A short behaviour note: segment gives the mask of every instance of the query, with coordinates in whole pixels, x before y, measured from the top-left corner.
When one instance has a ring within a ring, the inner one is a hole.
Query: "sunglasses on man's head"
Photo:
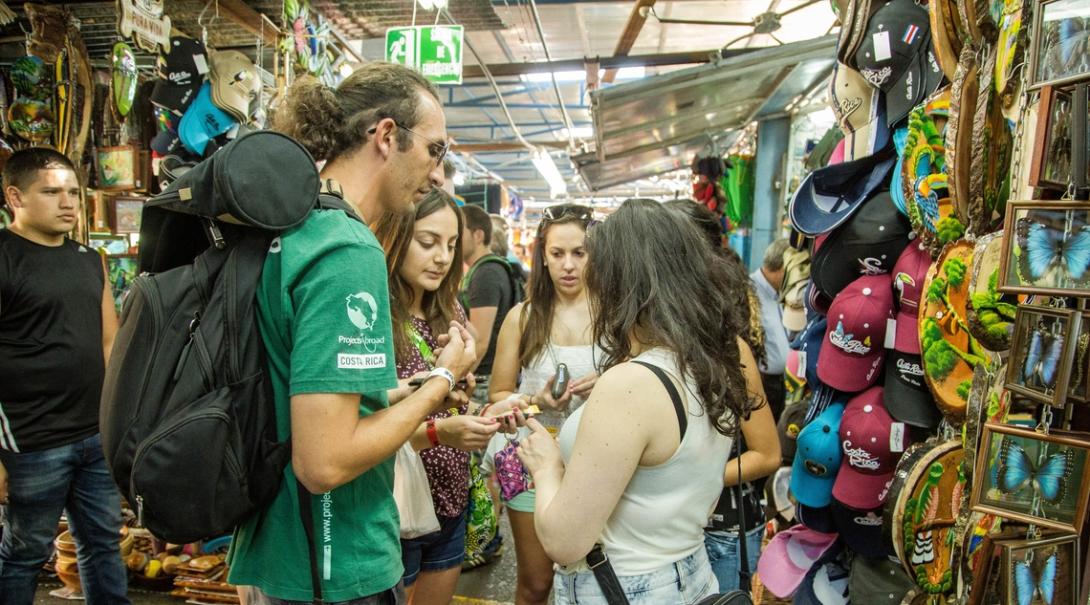
[[[440,142],[436,141],[405,126],[395,121],[394,123],[397,127],[423,139],[428,142],[428,153],[436,162],[437,166],[441,165],[450,148],[450,141]],[[377,130],[377,125],[371,128],[367,131],[369,135],[373,135]]]

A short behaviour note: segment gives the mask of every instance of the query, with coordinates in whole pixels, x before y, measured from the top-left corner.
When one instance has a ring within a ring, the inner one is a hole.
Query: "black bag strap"
[[[608,605],[629,605],[629,602],[611,565],[600,544],[595,544],[591,551],[586,556],[587,563],[594,575]]]
[[[744,495],[742,486],[741,435],[741,420],[735,432],[734,448],[737,452],[738,468],[738,482],[735,488],[738,513],[738,536],[740,561],[739,562],[739,589],[747,593],[751,593],[751,572],[748,560],[748,553],[744,507],[742,499]]]
[[[320,605],[324,603],[316,546],[315,534],[313,520],[312,500],[309,492],[297,478],[296,484],[300,509],[301,518],[307,542],[310,562],[310,571],[312,583],[313,605]]]
[[[663,384],[667,391],[673,404],[678,420],[680,432],[680,438],[683,439],[687,429],[687,413],[682,402],[678,391],[674,383],[663,369],[653,364],[641,361],[633,361],[633,363],[643,366],[651,370],[659,379]]]
[[[357,212],[355,208],[348,203],[343,196],[343,190],[338,182],[332,179],[323,179],[318,198],[317,203],[318,208],[325,209],[338,209],[342,210],[352,218],[366,224]]]

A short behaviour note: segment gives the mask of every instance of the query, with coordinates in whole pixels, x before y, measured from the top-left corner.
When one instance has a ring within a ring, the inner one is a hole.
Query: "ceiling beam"
[[[262,38],[264,44],[275,48],[278,43],[279,30],[278,26],[266,17],[249,6],[241,0],[217,0],[218,9],[226,13],[228,17],[244,29]]]
[[[470,153],[505,152],[525,151],[526,147],[519,142],[505,143],[498,142],[496,143],[456,143],[451,147],[455,151]],[[566,141],[547,141],[541,142],[533,141],[533,146],[560,149],[566,149],[568,145]]]
[[[631,51],[646,21],[647,10],[654,6],[656,0],[636,0],[633,6],[626,24],[614,52],[614,56],[625,56]],[[602,79],[602,83],[613,83],[618,69],[611,68],[606,70]]]
[[[758,49],[711,49],[702,51],[694,51],[641,55],[623,55],[596,59],[602,68],[609,70],[624,67],[642,66],[647,67],[706,63],[721,57],[727,58],[750,52]],[[505,77],[539,73],[566,71],[583,71],[589,59],[575,59],[517,63],[493,64],[487,66],[494,77]],[[465,65],[463,69],[463,78],[485,77],[479,65]]]

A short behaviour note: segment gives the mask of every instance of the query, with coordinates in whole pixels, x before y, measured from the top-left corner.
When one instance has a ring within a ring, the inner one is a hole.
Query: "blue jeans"
[[[709,531],[705,530],[705,545],[712,569],[719,582],[721,592],[727,592],[739,588],[739,563],[741,556],[737,532]],[[749,561],[749,569],[752,574],[756,572],[764,531],[764,524],[747,532],[747,557]]]
[[[717,592],[717,584],[704,549],[700,549],[679,562],[667,565],[655,571],[644,574],[627,576],[618,574],[618,579],[630,605],[690,605]],[[592,571],[585,569],[574,573],[558,571],[554,577],[554,597],[556,605],[608,605]]]
[[[121,558],[119,546],[121,525],[120,496],[105,463],[100,437],[96,434],[76,443],[41,451],[26,453],[0,452],[0,460],[9,474],[9,502],[6,508],[5,528],[0,545],[0,594],[5,605],[29,605],[33,604],[38,574],[53,552],[53,541],[62,511],[67,511],[70,530],[77,545],[77,559],[83,593],[88,605],[106,605],[129,604],[127,596],[127,572]]]

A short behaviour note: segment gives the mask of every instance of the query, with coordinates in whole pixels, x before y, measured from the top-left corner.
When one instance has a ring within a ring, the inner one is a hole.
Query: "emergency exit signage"
[[[461,84],[462,76],[463,26],[432,26],[400,27],[388,29],[386,37],[386,60],[416,69],[429,80],[437,84]]]

